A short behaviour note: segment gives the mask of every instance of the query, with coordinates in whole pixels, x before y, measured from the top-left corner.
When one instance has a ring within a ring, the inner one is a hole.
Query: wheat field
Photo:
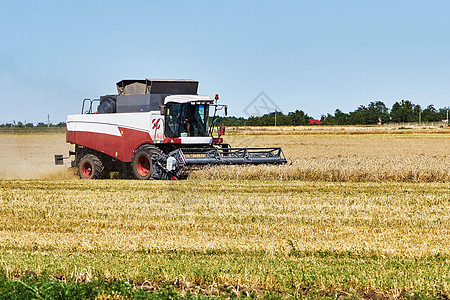
[[[212,296],[223,296],[230,291],[236,295],[249,295],[291,298],[297,297],[366,298],[448,297],[450,290],[450,185],[448,176],[450,137],[447,133],[422,131],[403,134],[328,134],[229,135],[226,140],[235,146],[281,146],[293,163],[285,166],[213,167],[189,172],[187,180],[173,181],[100,180],[88,181],[79,180],[70,170],[46,166],[53,163],[53,154],[68,150],[63,134],[26,135],[18,136],[0,135],[2,167],[0,187],[0,272],[13,280],[28,272],[69,282],[84,282],[96,279],[108,281],[123,280],[150,290],[157,289],[167,283],[176,287],[182,295],[188,292]],[[15,147],[15,161],[28,157],[26,166],[37,168],[32,172],[17,176],[7,154]],[[42,150],[33,154],[26,153],[38,144]]]
[[[281,128],[277,135],[273,133],[274,129],[268,130],[270,134],[258,130],[256,134],[248,130],[243,130],[242,134],[237,134],[232,131],[231,135],[226,137],[226,141],[234,147],[282,147],[288,161],[288,165],[276,166],[252,166],[248,167],[236,166],[221,166],[212,168],[208,167],[191,173],[189,178],[202,179],[225,179],[246,180],[257,179],[322,181],[343,182],[347,181],[356,182],[377,181],[408,182],[450,182],[450,130],[441,129],[402,133],[395,132],[391,133],[367,133],[353,134],[349,128],[344,133],[336,134],[330,134],[330,127],[325,132],[319,131],[320,127],[314,131],[308,127],[302,131],[299,127],[295,132],[290,128]],[[335,128],[338,132],[342,130]]]

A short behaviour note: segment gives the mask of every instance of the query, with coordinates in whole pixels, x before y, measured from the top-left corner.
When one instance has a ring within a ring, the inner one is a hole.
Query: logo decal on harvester
[[[160,129],[161,126],[159,122],[161,119],[152,119],[152,125],[153,123],[152,129],[156,129],[154,128],[159,129]],[[157,128],[156,127],[157,125]]]

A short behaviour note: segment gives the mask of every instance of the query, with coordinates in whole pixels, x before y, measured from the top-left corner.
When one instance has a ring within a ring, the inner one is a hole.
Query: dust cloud
[[[65,140],[65,133],[0,133],[0,179],[43,179],[47,180],[58,179],[67,179],[76,178],[73,169],[69,169],[64,165],[55,166],[54,162],[54,154],[62,154],[67,158],[69,150],[73,150],[73,145],[67,144]]]

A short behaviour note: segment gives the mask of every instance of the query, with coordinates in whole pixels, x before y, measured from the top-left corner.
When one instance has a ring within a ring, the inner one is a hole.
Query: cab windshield
[[[186,137],[199,137],[208,136],[208,128],[209,104],[173,103],[168,103],[166,106],[166,126],[165,130],[167,138]]]

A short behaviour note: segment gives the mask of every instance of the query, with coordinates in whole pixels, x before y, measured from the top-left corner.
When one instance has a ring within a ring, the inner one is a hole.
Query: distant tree
[[[345,113],[338,109],[337,110],[336,108],[334,117],[337,124],[338,125],[348,125],[349,123],[349,115]]]
[[[329,113],[326,115],[322,115],[320,120],[322,125],[337,125],[337,123],[334,116]]]
[[[380,118],[382,123],[390,122],[389,121],[389,110],[386,106],[382,101],[375,101],[377,102],[373,102],[369,103],[365,117],[365,124],[378,124]]]
[[[246,126],[258,126],[257,120],[258,121],[257,117],[251,116],[244,122],[245,127]]]
[[[288,122],[289,123],[285,125],[297,126],[302,125],[308,125],[311,118],[305,112],[301,110],[297,110],[294,112],[289,112],[287,116]]]
[[[346,125],[350,124],[349,121],[349,114],[343,113],[340,109],[336,109],[334,115],[333,115],[329,113],[326,115],[322,115],[320,120],[323,126],[324,125]]]
[[[355,111],[349,114],[348,123],[351,124],[363,124],[365,125],[378,124],[381,118],[381,122],[387,122],[389,119],[389,115],[388,110],[383,102],[379,101],[375,101],[377,102],[372,102],[366,107],[362,105],[358,107]]]
[[[442,118],[439,113],[437,109],[432,104],[428,106],[427,107],[427,108],[423,110],[422,115],[422,120],[425,122],[437,122],[442,120]]]
[[[218,118],[217,124],[219,124],[219,125],[223,123],[226,126],[243,126],[246,119],[242,117],[236,118],[238,117],[230,116],[228,117],[224,117]]]
[[[245,122],[244,120],[244,125],[249,126],[275,126],[275,115],[276,117],[276,124],[279,126],[292,126],[305,125],[309,124],[309,120],[310,118],[307,114],[300,110],[296,110],[295,112],[291,112],[286,115],[281,112],[273,112],[257,117],[253,116],[249,117]]]
[[[275,113],[271,113],[269,114],[264,114],[263,116],[259,117],[258,124],[261,126],[273,126],[275,122]]]
[[[365,106],[361,105],[354,111],[349,113],[348,122],[348,123],[352,125],[365,124],[365,117],[367,110],[367,109]]]
[[[391,114],[390,114],[392,122],[411,122],[418,121],[418,114],[416,118],[416,115],[414,109],[415,108],[420,108],[420,106],[417,106],[412,103],[408,100],[403,100],[399,103],[400,102],[395,102],[391,110]]]

